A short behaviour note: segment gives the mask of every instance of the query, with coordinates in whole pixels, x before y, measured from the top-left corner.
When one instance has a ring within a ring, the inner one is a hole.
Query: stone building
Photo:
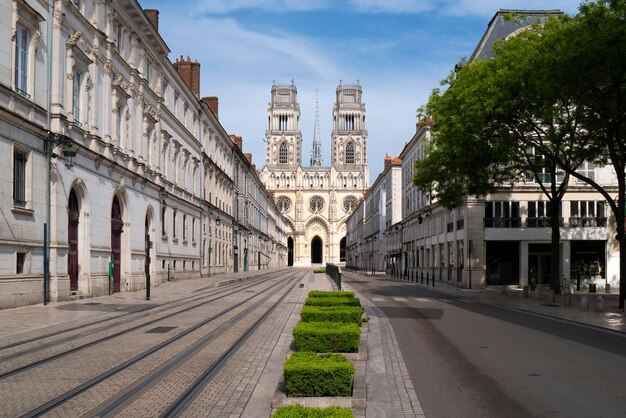
[[[182,56],[173,63],[167,58],[170,51],[158,31],[158,10],[143,10],[136,0],[109,2],[57,1],[49,3],[32,0],[0,0],[0,39],[0,92],[0,164],[5,174],[0,185],[0,279],[0,308],[141,289],[173,278],[179,279],[236,270],[235,256],[244,236],[254,236],[254,248],[274,248],[286,258],[286,238],[283,220],[266,218],[279,215],[257,177],[257,172],[218,121],[217,97],[200,98],[200,64]],[[241,201],[263,210],[250,222],[239,207]],[[257,181],[239,180],[243,176]]]
[[[508,184],[501,185],[496,193],[483,197],[468,196],[460,207],[450,210],[441,206],[435,197],[414,186],[412,180],[415,161],[423,159],[430,136],[430,128],[436,121],[419,119],[414,136],[405,146],[400,155],[402,178],[400,191],[392,187],[391,199],[402,201],[401,219],[385,227],[388,261],[387,272],[411,281],[425,278],[455,283],[466,288],[479,288],[495,285],[540,286],[549,284],[551,270],[550,222],[547,198],[533,176]],[[599,289],[606,289],[606,285],[615,286],[619,283],[619,248],[614,236],[615,221],[602,196],[587,184],[572,178],[561,203],[559,273],[577,287],[585,287],[590,283],[595,283]],[[489,24],[487,30],[472,55],[472,59],[489,59],[492,55],[492,46],[494,41],[511,35],[527,24],[543,19],[558,11],[517,11],[524,15],[525,19],[513,21],[504,18],[511,10],[499,10]],[[377,219],[363,215],[360,208],[347,222],[356,228],[349,228],[348,243],[363,246],[369,232],[380,226]],[[611,166],[597,167],[586,160],[578,169],[613,193],[617,193],[617,177]],[[357,228],[359,218],[363,224]]]
[[[300,128],[300,109],[297,97],[297,88],[293,82],[286,85],[272,85],[271,100],[268,106],[268,128],[265,135],[266,145],[266,165],[262,171],[262,179],[265,186],[273,195],[278,207],[287,220],[289,235],[288,239],[289,265],[307,265],[331,262],[336,263],[345,261],[346,231],[346,219],[368,188],[367,147],[367,131],[365,127],[365,106],[362,100],[362,89],[359,84],[349,85],[339,84],[336,90],[336,99],[333,109],[333,128],[331,138],[331,166],[321,166],[318,142],[314,140],[312,166],[302,166],[302,136]]]
[[[346,267],[367,271],[387,271],[393,274],[398,268],[398,260],[403,243],[395,235],[390,233],[390,226],[395,225],[402,220],[402,200],[398,197],[402,188],[402,163],[399,157],[385,156],[383,169],[347,221],[348,229],[346,253]]]

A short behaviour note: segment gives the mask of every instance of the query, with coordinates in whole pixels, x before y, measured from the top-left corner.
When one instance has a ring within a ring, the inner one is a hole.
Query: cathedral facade
[[[351,85],[339,84],[336,90],[336,99],[333,109],[333,128],[331,136],[331,166],[323,166],[321,159],[321,143],[319,139],[319,111],[316,118],[312,157],[309,166],[302,165],[302,136],[300,128],[300,109],[297,97],[297,88],[293,82],[286,85],[272,84],[271,100],[268,106],[268,126],[265,137],[266,145],[266,164],[262,171],[263,184],[273,195],[279,209],[287,219],[288,229],[288,264],[299,266],[345,262],[346,220],[369,187],[369,177],[367,165],[367,131],[365,127],[365,106],[362,100],[362,89],[359,83]]]

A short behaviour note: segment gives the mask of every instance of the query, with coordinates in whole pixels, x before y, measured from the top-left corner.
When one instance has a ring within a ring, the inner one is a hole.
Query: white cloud
[[[472,0],[444,0],[444,3],[439,10],[444,14],[458,16],[486,16],[491,17],[500,9],[544,10],[551,10],[558,9],[569,14],[576,14],[580,0],[552,0],[548,1],[544,0],[482,0],[478,1]]]
[[[422,0],[350,0],[350,3],[354,9],[360,12],[377,13],[375,12],[396,13],[417,13],[434,10],[435,6],[432,1]]]
[[[252,10],[257,9],[275,12],[308,11],[323,9],[330,7],[333,3],[329,0],[299,0],[295,1],[291,0],[197,0],[195,10],[200,13],[215,14],[226,14],[242,10]]]
[[[362,13],[382,13],[405,14],[432,13],[457,16],[491,16],[499,9],[559,9],[570,14],[575,14],[581,1],[577,0],[453,0],[441,0],[437,2],[425,0],[345,0],[341,1],[325,0],[196,0],[194,10],[199,13],[214,14],[227,14],[243,10],[261,10],[278,13],[285,12],[303,12],[319,10],[349,9]]]

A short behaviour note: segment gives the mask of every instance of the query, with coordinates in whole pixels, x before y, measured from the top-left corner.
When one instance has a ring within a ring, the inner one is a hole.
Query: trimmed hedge
[[[298,397],[351,396],[352,384],[355,369],[352,363],[347,360],[345,356],[338,354],[317,354],[309,352],[294,352],[284,365],[284,375],[288,397]]]
[[[343,305],[352,306],[361,306],[360,300],[359,298],[341,297],[308,297],[305,301],[305,306],[339,306]]]
[[[304,322],[330,322],[353,323],[360,325],[362,321],[363,310],[361,307],[351,306],[303,306],[301,313],[301,320]]]
[[[358,325],[351,323],[327,322],[300,322],[293,330],[293,335],[295,343],[295,351],[302,352],[325,353],[349,353],[358,352],[359,348],[361,330]]]
[[[309,298],[322,297],[343,297],[354,298],[354,292],[346,291],[310,291],[308,295]]]
[[[351,409],[334,406],[323,408],[306,407],[301,405],[294,405],[292,406],[286,406],[277,409],[272,418],[354,418]]]

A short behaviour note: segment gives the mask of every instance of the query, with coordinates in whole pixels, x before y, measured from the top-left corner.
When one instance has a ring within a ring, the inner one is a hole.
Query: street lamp
[[[73,166],[77,152],[74,148],[72,139],[62,134],[48,131],[47,140],[45,144],[46,160],[47,167],[46,174],[46,221],[44,225],[44,244],[43,253],[44,259],[43,302],[46,306],[50,300],[50,234],[51,212],[51,179],[50,174],[52,170],[52,159],[58,156],[53,153],[53,149],[58,146],[63,145],[63,149],[62,153],[64,158],[66,167],[70,170]],[[48,126],[50,126],[50,122],[48,119]]]

